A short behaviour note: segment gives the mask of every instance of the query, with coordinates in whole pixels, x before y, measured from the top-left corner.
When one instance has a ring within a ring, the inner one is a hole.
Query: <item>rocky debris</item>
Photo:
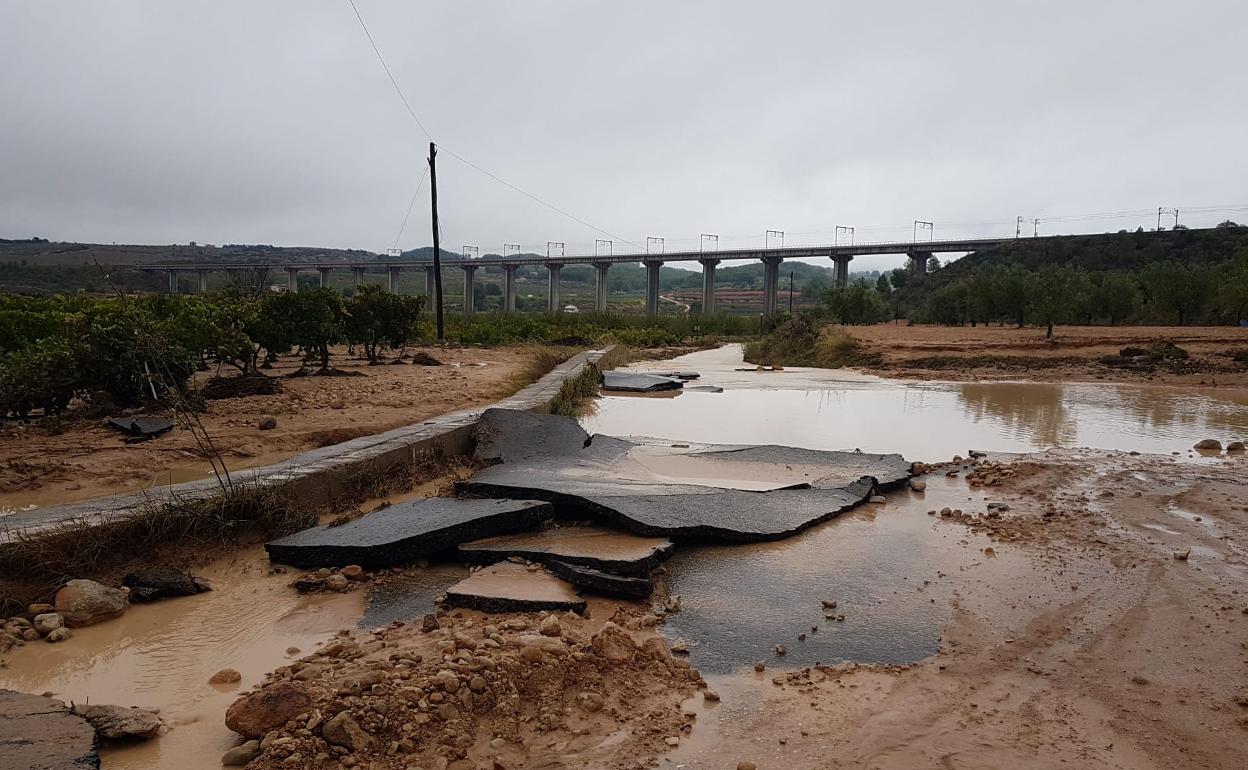
[[[981,461],[979,465],[973,468],[966,476],[967,483],[972,486],[998,486],[1016,475],[1017,469],[1008,464],[985,461]]]
[[[260,741],[254,740],[249,740],[238,746],[226,752],[221,759],[221,764],[225,766],[241,766],[246,765],[259,756],[261,752]]]
[[[608,371],[603,373],[602,390],[607,391],[630,392],[654,392],[681,389],[684,384],[683,380],[673,377],[662,376],[624,371]]]
[[[235,669],[227,668],[217,672],[209,678],[208,683],[212,685],[217,685],[234,684],[241,681],[241,673]]]
[[[552,560],[614,573],[635,574],[648,572],[670,557],[675,550],[671,539],[643,537],[594,526],[559,526],[532,532],[523,532],[492,537],[461,544],[458,548],[459,555],[470,562],[493,563],[513,556],[549,564]]]
[[[112,588],[90,580],[75,579],[69,581],[55,595],[54,605],[57,613],[63,617],[67,626],[72,628],[85,626],[119,617],[125,612],[129,605],[129,591],[125,589]]]
[[[141,602],[151,601],[162,598],[194,595],[211,589],[206,581],[169,566],[158,565],[143,568],[133,573],[127,574],[123,579],[123,585],[130,589],[130,597],[132,601]]]
[[[139,708],[104,705],[76,705],[72,708],[74,713],[86,719],[95,729],[98,736],[102,741],[109,742],[136,740],[148,740],[159,735],[162,725],[160,718],[153,712]]]
[[[528,529],[553,516],[553,509],[549,504],[532,500],[493,499],[489,500],[462,500],[446,498],[426,498],[396,504],[371,512],[340,525],[319,526],[270,542],[265,547],[272,562],[304,567],[331,567],[345,565],[359,565],[365,568],[379,568],[408,562],[452,548],[462,542],[488,536]]]
[[[276,428],[278,424],[277,419],[272,416],[263,416],[258,422],[257,426],[258,430],[265,431],[272,430]]]
[[[578,755],[586,766],[597,766],[623,755],[644,764],[667,750],[666,737],[680,734],[690,722],[681,712],[681,703],[705,683],[687,663],[640,654],[631,638],[633,657],[609,658],[598,650],[616,650],[622,623],[640,615],[636,608],[620,608],[611,624],[594,636],[611,638],[611,646],[594,645],[581,618],[565,614],[545,616],[559,621],[562,636],[555,637],[529,632],[547,620],[517,615],[486,625],[454,612],[441,614],[441,628],[424,633],[418,624],[394,623],[366,634],[343,632],[317,651],[272,673],[258,692],[246,694],[229,711],[233,714],[270,690],[299,684],[311,697],[282,721],[222,758],[229,764],[246,761],[253,770],[278,770],[285,767],[510,768],[527,766],[533,750],[581,735],[584,719],[594,719],[625,737],[598,756]],[[352,681],[366,686],[343,688]]]
[[[340,569],[334,569],[323,567],[304,574],[298,577],[289,584],[301,593],[324,592],[341,592],[346,591],[367,580],[368,576],[359,565],[348,565]]]
[[[283,681],[245,695],[230,706],[226,713],[225,724],[231,730],[249,738],[262,738],[270,731],[282,727],[291,719],[310,710],[314,703],[314,689],[308,684],[298,681]]]
[[[882,489],[902,483],[910,477],[910,465],[898,455],[875,455],[857,452],[829,452],[777,446],[751,446],[691,451],[661,450],[622,439],[598,435],[591,438],[570,418],[491,408],[484,413],[476,429],[476,459],[485,464],[493,463],[459,486],[472,495],[549,500],[561,516],[576,519],[592,518],[644,536],[683,537],[741,542],[782,539],[864,502],[877,486]],[[650,454],[667,451],[704,463],[720,465],[727,475],[735,463],[746,463],[742,475],[762,465],[810,468],[802,482],[764,492],[675,483],[635,459],[634,452]]]
[[[1215,439],[1203,439],[1196,443],[1193,448],[1198,450],[1215,451],[1222,451],[1222,445],[1220,441]]]
[[[545,565],[556,576],[574,585],[591,591],[598,594],[630,598],[645,598],[653,592],[653,584],[648,577],[627,576],[568,563],[558,560],[548,560]]]
[[[480,610],[486,612],[504,612],[550,610],[569,610],[580,613],[585,611],[586,603],[571,585],[534,565],[503,562],[479,570],[447,589],[445,596],[448,605]]]
[[[97,747],[98,741],[95,730],[87,720],[75,714],[61,701],[41,696],[31,695],[10,690],[0,689],[0,768],[43,770],[98,770],[100,763]]]

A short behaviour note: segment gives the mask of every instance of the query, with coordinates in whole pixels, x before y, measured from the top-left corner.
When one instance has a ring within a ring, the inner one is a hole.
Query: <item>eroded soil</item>
[[[883,364],[868,371],[888,377],[942,380],[1019,379],[1061,382],[1095,381],[1248,386],[1248,364],[1230,356],[1237,351],[1248,351],[1248,329],[1235,327],[1159,327],[1057,326],[1053,340],[1046,340],[1044,328],[1004,326],[951,327],[930,325],[909,326],[904,322],[844,328],[865,345],[866,350],[881,355]],[[1118,355],[1123,348],[1152,346],[1169,342],[1186,350],[1191,358],[1175,361],[1101,363],[1105,357]]]
[[[514,392],[521,384],[516,379],[535,355],[529,348],[430,348],[421,350],[443,362],[444,366],[392,365],[370,366],[339,351],[333,360],[333,367],[363,376],[285,378],[299,367],[297,358],[285,357],[265,373],[281,379],[281,394],[210,400],[200,419],[231,471],[278,462],[297,453],[408,425],[451,411],[487,403]],[[56,432],[36,423],[0,422],[0,512],[30,505],[45,506],[209,477],[212,470],[189,431],[177,428],[165,436],[140,444],[125,444],[120,434],[105,427],[102,420],[67,421]],[[260,430],[262,417],[276,417],[276,428]]]

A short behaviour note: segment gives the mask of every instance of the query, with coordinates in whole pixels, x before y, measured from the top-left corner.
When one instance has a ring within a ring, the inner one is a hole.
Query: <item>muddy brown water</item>
[[[673,391],[674,397],[658,399],[605,394],[582,421],[587,430],[608,435],[643,436],[695,442],[741,444],[770,443],[829,450],[858,448],[868,452],[899,452],[911,460],[938,461],[975,449],[991,452],[1026,452],[1061,447],[1081,447],[1163,454],[1177,451],[1186,455],[1196,441],[1207,437],[1223,441],[1248,439],[1248,388],[1203,389],[1139,385],[1002,382],[963,383],[889,380],[851,371],[792,368],[781,371],[742,371],[741,346],[731,345],[666,361],[635,364],[638,371],[693,370],[702,373],[696,384],[722,386],[723,393]]]
[[[1197,438],[1242,438],[1248,435],[1248,395],[1241,391],[1121,386],[1008,383],[901,383],[840,371],[739,372],[740,349],[729,347],[645,366],[699,370],[702,384],[721,385],[724,393],[687,392],[668,398],[605,396],[583,421],[590,431],[701,443],[773,443],[824,449],[900,452],[912,460],[940,460],[972,448],[1002,452],[1078,446],[1184,454]],[[724,690],[750,681],[755,660],[774,668],[846,661],[909,663],[935,653],[958,582],[980,579],[988,564],[999,571],[1014,554],[985,555],[987,540],[923,514],[943,506],[982,509],[984,500],[958,479],[933,477],[925,493],[895,490],[884,504],[871,504],[784,541],[740,546],[681,545],[666,566],[668,589],[682,598],[682,609],[665,622],[662,633],[689,646],[691,661]],[[342,627],[370,628],[430,612],[434,597],[468,573],[461,564],[444,562],[344,595],[300,596],[288,587],[290,574],[270,575],[263,552],[255,547],[199,571],[217,586],[213,593],[133,607],[123,619],[76,631],[73,638],[59,645],[31,644],[14,651],[0,674],[0,686],[73,700],[157,707],[173,730],[155,742],[103,751],[105,770],[216,770],[221,753],[240,741],[223,726],[224,710],[242,691],[294,656],[305,654]],[[697,459],[641,454],[647,470],[687,482],[765,489],[789,483],[804,470],[737,467],[734,475]],[[218,689],[206,683],[211,674],[227,666],[243,672],[241,686]],[[823,599],[837,601],[835,610],[823,611]]]

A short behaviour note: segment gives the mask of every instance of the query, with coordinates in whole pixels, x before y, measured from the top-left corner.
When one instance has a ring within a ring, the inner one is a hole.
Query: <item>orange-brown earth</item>
[[[970,379],[1018,379],[1052,381],[1110,381],[1243,386],[1248,385],[1248,360],[1237,361],[1230,356],[1237,351],[1248,357],[1248,327],[1211,327],[1057,326],[1053,340],[1046,340],[1044,328],[1003,326],[952,327],[928,325],[909,325],[903,322],[843,327],[870,353],[878,354],[882,363],[868,370],[884,376],[917,379],[965,380]],[[1152,363],[1143,362],[1106,364],[1101,359],[1118,355],[1124,347],[1147,347],[1169,342],[1189,352],[1189,359]]]
[[[489,403],[518,389],[521,375],[537,353],[525,347],[481,348],[423,348],[444,366],[393,365],[368,366],[365,361],[347,358],[345,349],[336,352],[331,365],[362,376],[287,378],[300,364],[295,357],[285,357],[266,373],[281,380],[279,394],[212,400],[198,417],[231,471],[273,463],[305,451],[415,423],[454,410]],[[104,426],[102,419],[61,421],[55,428],[11,422],[0,425],[0,511],[68,502],[208,477],[212,471],[189,430],[180,428],[148,442],[125,445],[120,434]],[[276,428],[261,431],[258,424],[267,415],[276,418]]]

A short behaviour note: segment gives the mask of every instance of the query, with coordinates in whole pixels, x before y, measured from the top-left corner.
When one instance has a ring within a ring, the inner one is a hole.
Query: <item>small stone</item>
[[[916,492],[921,492],[925,491],[927,485],[925,480],[911,478],[909,481],[909,485],[910,489]]]
[[[614,623],[608,621],[600,631],[591,638],[591,645],[595,653],[602,657],[615,662],[631,661],[635,656],[637,649],[636,643],[628,633]]]
[[[1221,451],[1222,445],[1220,441],[1215,439],[1204,439],[1197,442],[1193,447],[1198,450]]]
[[[275,429],[277,426],[277,421],[275,417],[271,416],[263,416],[258,423],[258,429],[264,431]]]
[[[754,670],[761,673],[765,670],[765,664],[761,661],[755,663]]]
[[[664,739],[665,743],[669,746],[674,747],[678,746],[680,742],[679,736],[669,736]]]
[[[51,643],[57,643],[68,639],[73,635],[69,628],[61,627],[53,630],[45,637],[45,641]]]
[[[561,637],[563,629],[556,615],[548,615],[541,623],[539,627],[539,631],[541,635],[551,637]]]
[[[799,641],[805,641],[806,639],[806,634],[804,633],[799,633],[798,638]]]
[[[357,581],[364,578],[364,571],[362,567],[358,565],[347,565],[340,570],[339,574],[352,581]]]
[[[1190,547],[1181,550],[1177,550],[1173,552],[1173,558],[1182,561],[1186,561],[1190,557],[1191,549]]]
[[[32,618],[39,615],[53,612],[55,608],[52,604],[44,603],[31,603],[27,609],[27,614]]]
[[[753,762],[744,761],[737,764],[737,770],[757,770],[757,765]]]
[[[64,618],[59,614],[52,612],[36,615],[33,619],[32,624],[35,630],[42,636],[46,636],[56,630],[65,627]]]
[[[875,504],[882,504],[887,502],[887,498],[882,495],[873,495],[869,498],[869,502]]]
[[[519,656],[521,660],[532,663],[541,661],[545,656],[544,651],[537,647],[526,645],[520,649]]]
[[[350,711],[342,711],[327,722],[322,729],[322,736],[328,743],[346,748],[356,752],[366,752],[376,744],[376,739],[364,730],[355,719]]]
[[[1244,441],[1232,441],[1227,444],[1225,448],[1228,453],[1233,452],[1243,452],[1247,449]]]
[[[705,690],[703,694],[704,701],[708,701],[715,702],[720,701],[720,696],[716,692],[709,690]]]
[[[471,691],[475,693],[480,693],[485,691],[488,686],[487,682],[482,676],[474,676],[469,681],[468,686]]]
[[[597,712],[602,710],[604,706],[604,700],[601,694],[588,691],[580,693],[577,697],[577,703],[585,710],[589,712]]]
[[[322,582],[323,587],[327,590],[340,591],[345,589],[349,586],[349,581],[347,577],[341,574],[332,574],[325,578]]]
[[[428,633],[441,628],[436,614],[427,614],[422,617],[422,631]]]
[[[1149,684],[1149,680],[1141,675],[1136,675],[1131,678],[1132,683],[1138,685],[1143,686]]]
[[[777,644],[774,649],[777,655],[782,655],[786,654],[786,647],[782,644]]]
[[[212,675],[208,681],[209,684],[218,685],[237,683],[241,681],[241,673],[234,669],[227,668],[219,671]]]
[[[837,600],[821,600],[822,607],[825,609],[833,609],[837,608],[838,604]]]
[[[249,740],[244,743],[226,752],[221,759],[221,764],[227,766],[242,766],[249,763],[259,756],[261,749],[259,740]]]

